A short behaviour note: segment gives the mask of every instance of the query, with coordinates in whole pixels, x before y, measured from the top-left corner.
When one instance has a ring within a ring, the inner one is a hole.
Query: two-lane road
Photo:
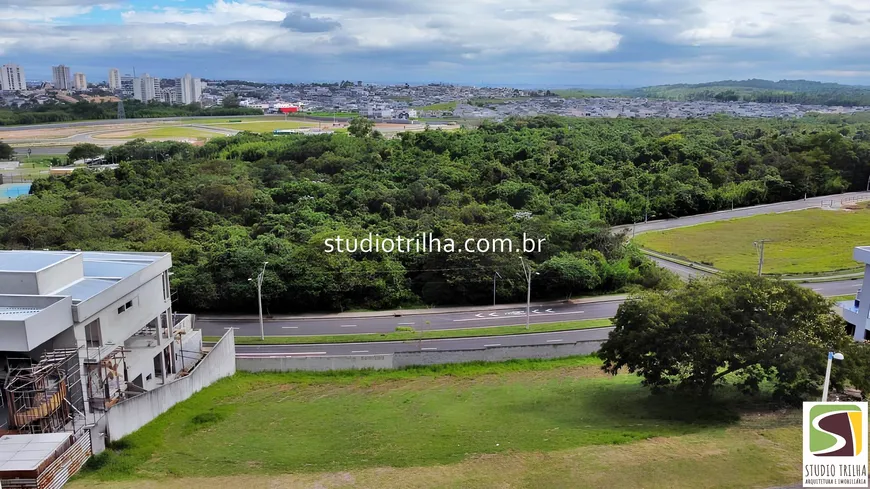
[[[486,307],[476,311],[446,313],[435,311],[431,313],[397,316],[351,317],[337,315],[324,318],[296,318],[272,319],[264,321],[264,331],[267,336],[325,335],[365,333],[387,333],[396,331],[397,327],[408,326],[418,331],[477,328],[512,325],[526,325],[526,312],[524,306],[495,310]],[[534,323],[546,323],[587,319],[612,318],[622,300],[579,304],[562,304],[536,305],[531,308],[529,322]],[[219,336],[232,327],[236,336],[260,336],[260,328],[258,319],[221,319],[204,317],[196,319],[196,326],[207,336]]]

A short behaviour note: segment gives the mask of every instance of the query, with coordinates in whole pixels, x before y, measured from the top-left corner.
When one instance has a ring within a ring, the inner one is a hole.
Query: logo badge
[[[803,456],[804,468],[803,487],[867,487],[868,483],[868,404],[864,402],[847,403],[829,402],[805,402],[803,410]]]

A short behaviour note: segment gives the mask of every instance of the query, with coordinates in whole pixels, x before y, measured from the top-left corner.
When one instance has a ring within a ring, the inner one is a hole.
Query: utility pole
[[[767,241],[763,239],[753,243],[756,248],[759,252],[758,276],[762,276],[763,265],[764,257],[764,243]]]
[[[523,258],[520,257],[524,275],[525,275],[527,282],[527,316],[526,329],[528,330],[530,326],[530,299],[531,281],[533,274],[538,276],[538,273],[532,271],[530,264],[527,265]]]
[[[870,192],[870,177],[868,177],[867,190],[865,191]]]
[[[256,283],[257,287],[258,299],[259,315],[259,319],[261,334],[261,340],[265,341],[264,340],[264,327],[262,309],[262,284],[264,277],[265,269],[268,262],[264,262],[263,267],[260,273],[258,274]],[[251,281],[254,279],[250,278],[247,280]]]
[[[496,278],[501,278],[500,274],[496,271],[493,276],[493,304],[495,307],[496,303]]]
[[[647,190],[646,195],[645,211],[644,222],[648,222],[649,199],[649,190]]]

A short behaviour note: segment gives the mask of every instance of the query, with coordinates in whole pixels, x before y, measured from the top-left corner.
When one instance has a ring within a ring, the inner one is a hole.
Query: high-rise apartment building
[[[76,90],[85,90],[88,88],[87,85],[86,75],[82,73],[75,73],[73,77],[74,78],[73,85]]]
[[[59,90],[69,90],[71,87],[71,80],[69,67],[62,65],[52,67],[52,83],[54,87]]]
[[[133,97],[136,99],[146,103],[155,99],[160,99],[161,92],[160,83],[160,79],[152,77],[146,73],[139,77],[133,79]]]
[[[108,77],[107,81],[109,90],[114,91],[121,90],[121,78],[119,70],[114,68],[108,70]]]
[[[194,103],[199,103],[202,95],[202,83],[200,78],[193,78],[190,74],[186,74],[183,78],[177,79],[175,84],[176,92],[176,99],[177,103],[186,105]]]
[[[0,67],[0,90],[9,91],[21,91],[26,90],[26,83],[24,71],[19,65],[13,64],[7,64]]]
[[[122,97],[134,97],[134,82],[135,78],[130,75],[126,74],[120,78],[120,89]]]

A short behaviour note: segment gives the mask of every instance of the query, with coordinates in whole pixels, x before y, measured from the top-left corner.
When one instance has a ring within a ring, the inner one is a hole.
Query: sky
[[[65,64],[74,72],[84,72],[91,82],[105,80],[109,68],[161,77],[177,77],[187,73],[207,79],[239,79],[272,82],[361,80],[368,83],[419,83],[442,82],[477,85],[555,87],[631,87],[670,83],[693,83],[726,79],[806,79],[870,85],[870,0],[286,0],[0,0],[0,62],[22,65],[29,81],[50,80],[52,65]]]

